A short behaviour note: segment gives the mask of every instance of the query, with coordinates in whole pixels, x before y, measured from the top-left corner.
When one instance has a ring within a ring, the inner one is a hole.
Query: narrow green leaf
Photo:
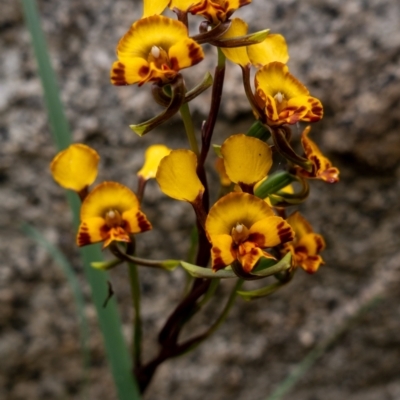
[[[278,171],[268,176],[268,178],[260,184],[254,192],[255,196],[263,199],[267,197],[268,195],[273,194],[286,187],[295,181],[296,181],[296,177],[285,171]]]
[[[256,120],[258,121],[255,121],[246,134],[247,136],[254,137],[266,142],[271,136],[270,132],[266,126],[260,121]]]
[[[191,275],[196,278],[220,279],[237,278],[236,274],[230,270],[221,270],[214,272],[209,268],[200,267],[183,261],[181,261],[181,266]]]
[[[84,271],[91,288],[93,300],[96,308],[100,326],[105,342],[106,352],[117,389],[119,400],[132,400],[139,399],[136,383],[131,372],[131,361],[128,350],[123,338],[120,319],[114,297],[109,301],[106,308],[102,307],[108,291],[107,282],[107,273],[93,269],[90,265],[92,261],[98,261],[102,259],[101,248],[97,246],[86,246],[80,250],[84,266]],[[37,7],[35,0],[21,0],[26,23],[30,33],[41,80],[44,91],[44,96],[52,132],[58,151],[66,148],[71,142],[71,136],[60,99],[55,75],[51,65],[44,36],[41,27]],[[79,225],[79,213],[80,205],[78,197],[74,193],[68,192],[67,197],[73,212],[75,227]]]

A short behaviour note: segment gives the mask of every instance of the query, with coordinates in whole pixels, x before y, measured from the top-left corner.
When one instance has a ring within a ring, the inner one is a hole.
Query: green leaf
[[[266,28],[266,30],[261,31],[245,35],[232,38],[226,38],[213,40],[209,40],[209,44],[210,43],[218,47],[225,48],[233,48],[247,46],[260,43],[264,41],[269,34],[270,30]]]
[[[182,261],[180,263],[183,268],[192,276],[197,278],[220,279],[224,279],[237,278],[238,276],[232,270],[228,269],[222,269],[218,271],[214,272],[209,268],[205,268]],[[260,270],[253,273],[247,274],[250,277],[254,277],[261,278],[273,275],[277,273],[285,271],[289,269],[291,265],[291,254],[289,251],[279,262],[274,264],[271,266],[266,265]],[[262,259],[261,258],[260,262],[269,264],[269,262]]]
[[[124,341],[120,319],[115,298],[109,301],[106,308],[102,306],[108,292],[107,279],[107,273],[93,269],[90,264],[94,261],[101,260],[102,256],[99,245],[82,247],[80,251],[84,266],[84,271],[91,288],[93,301],[96,308],[100,326],[105,342],[106,353],[117,389],[119,400],[135,400],[140,399],[135,380],[131,371],[131,361],[127,347]],[[51,65],[44,36],[41,27],[37,7],[35,0],[21,0],[26,23],[30,33],[35,54],[39,69],[39,73],[44,91],[44,95],[53,136],[58,150],[66,148],[71,142],[71,135],[60,99],[55,75]],[[75,193],[67,192],[67,197],[74,216],[75,228],[79,223],[80,201]]]
[[[285,171],[278,171],[268,176],[268,178],[259,185],[255,191],[255,196],[263,199],[267,197],[268,195],[273,194],[284,188],[293,182],[297,180],[297,178],[289,173]]]
[[[96,269],[106,271],[114,268],[120,264],[122,263],[122,261],[118,259],[113,259],[115,260],[107,261],[91,262],[91,267],[95,268]]]
[[[260,121],[255,121],[246,134],[247,136],[254,137],[266,142],[271,136],[271,134],[268,128]]]
[[[214,272],[209,268],[200,267],[183,261],[179,262],[183,268],[191,275],[196,278],[220,279],[238,278],[233,271],[224,269]]]

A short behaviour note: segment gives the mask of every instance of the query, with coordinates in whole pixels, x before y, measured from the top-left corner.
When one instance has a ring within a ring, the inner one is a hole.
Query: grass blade
[[[100,327],[104,337],[106,352],[117,389],[119,400],[132,400],[139,399],[136,383],[132,375],[131,361],[127,347],[122,334],[121,323],[114,297],[108,302],[107,307],[103,309],[103,303],[108,293],[107,280],[107,273],[93,269],[89,264],[93,261],[100,261],[102,256],[99,246],[88,246],[81,249],[81,256],[83,261],[85,274],[91,288],[93,300],[97,311]],[[58,150],[62,150],[71,143],[71,136],[67,121],[65,117],[59,94],[55,74],[51,65],[44,36],[41,27],[37,7],[35,0],[21,0],[26,23],[30,33],[35,54],[39,69],[39,73],[44,91],[44,96],[52,132]],[[74,193],[68,192],[67,197],[73,212],[75,227],[79,222],[79,199]]]

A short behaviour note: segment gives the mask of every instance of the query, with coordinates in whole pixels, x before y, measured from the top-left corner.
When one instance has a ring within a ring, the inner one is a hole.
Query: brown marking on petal
[[[251,233],[248,238],[248,241],[255,243],[262,246],[262,245],[265,241],[265,237],[263,234],[259,233]]]
[[[213,258],[213,263],[212,268],[214,271],[218,271],[218,270],[226,267],[221,256],[222,250],[217,247],[213,246],[211,250],[213,255],[212,260]]]
[[[111,74],[111,81],[113,85],[120,86],[127,85],[127,82],[125,78],[125,67],[123,63],[118,62],[116,67],[112,69]]]
[[[308,251],[306,247],[304,246],[296,246],[295,248],[295,252],[298,253],[306,254],[307,256],[308,252]]]
[[[310,161],[312,161],[315,167],[315,171],[319,171],[321,168],[321,161],[319,157],[315,155],[313,155],[309,157]],[[315,173],[314,171],[314,175],[315,177]]]
[[[142,77],[146,77],[149,72],[149,67],[145,65],[144,65],[139,69],[138,74]]]
[[[323,108],[319,106],[315,106],[313,107],[312,107],[311,111],[315,114],[320,114],[318,115],[322,114]]]
[[[316,235],[314,237],[316,244],[316,252],[317,254],[321,252],[325,245],[323,240],[322,237]]]
[[[267,104],[266,107],[266,112],[268,117],[273,116],[274,112],[274,110],[271,104]]]
[[[90,244],[92,243],[90,234],[88,233],[89,229],[87,225],[84,223],[82,223],[79,230],[77,239],[77,243],[79,247]]]
[[[152,229],[152,225],[150,223],[146,218],[144,214],[139,211],[138,211],[136,215],[137,221],[138,221],[138,225],[141,231],[142,232],[147,231]]]
[[[282,243],[288,242],[293,240],[294,236],[293,235],[293,231],[290,226],[288,226],[284,227],[278,228],[278,235]]]
[[[78,236],[77,242],[79,247],[86,245],[91,244],[91,238],[89,234],[85,232],[80,232]]]
[[[198,63],[204,59],[202,52],[200,48],[197,47],[189,53],[189,55],[191,59],[192,60],[191,65],[194,65]]]
[[[239,7],[241,7],[251,3],[251,0],[239,0]]]
[[[177,58],[175,57],[171,57],[170,59],[171,69],[176,70],[174,71],[179,71],[179,63]]]

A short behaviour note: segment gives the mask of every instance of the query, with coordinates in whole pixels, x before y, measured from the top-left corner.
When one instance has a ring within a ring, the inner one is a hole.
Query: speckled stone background
[[[226,400],[264,400],[313,346],[331,334],[368,301],[378,295],[382,301],[359,318],[284,399],[303,400],[400,400],[400,190],[400,3],[396,0],[302,0],[256,0],[237,14],[249,21],[252,30],[267,28],[284,34],[290,47],[290,69],[325,106],[325,119],[313,127],[312,136],[341,171],[341,183],[332,186],[313,181],[311,197],[301,210],[327,239],[326,265],[313,277],[299,271],[293,283],[269,298],[250,303],[238,301],[226,324],[206,343],[189,355],[163,364],[145,398],[149,400]],[[78,322],[70,289],[59,267],[44,250],[18,229],[23,221],[33,225],[70,258],[80,278],[87,302],[86,310],[91,326],[91,362],[89,399],[116,400],[114,387],[104,358],[102,341],[74,242],[71,216],[62,190],[52,180],[47,167],[56,150],[52,144],[34,57],[19,1],[7,1],[0,6],[0,255],[0,398],[12,400],[82,399],[82,374]],[[180,121],[176,118],[140,140],[127,126],[150,117],[158,110],[152,104],[147,87],[112,88],[108,78],[117,40],[140,15],[141,3],[125,0],[47,0],[39,1],[43,25],[74,139],[95,147],[102,156],[100,180],[113,179],[136,188],[135,173],[143,162],[143,150],[153,142],[167,143],[173,148],[183,147],[185,136]],[[161,194],[155,183],[149,185],[143,208],[157,229],[140,237],[138,252],[155,258],[184,256],[188,243],[188,234],[193,218],[187,205],[171,201]],[[146,352],[155,354],[155,334],[180,297],[185,283],[181,270],[170,274],[141,269]],[[252,120],[242,88],[238,66],[228,66],[221,119],[216,131],[216,141],[247,128]],[[110,274],[124,321],[124,333],[130,338],[132,316],[126,272],[121,267]],[[192,83],[213,67],[215,52],[209,48],[210,58],[186,74]],[[193,103],[197,129],[209,106],[207,95]],[[211,321],[211,309],[190,329],[194,330]],[[218,293],[221,299],[229,290],[225,284]]]

